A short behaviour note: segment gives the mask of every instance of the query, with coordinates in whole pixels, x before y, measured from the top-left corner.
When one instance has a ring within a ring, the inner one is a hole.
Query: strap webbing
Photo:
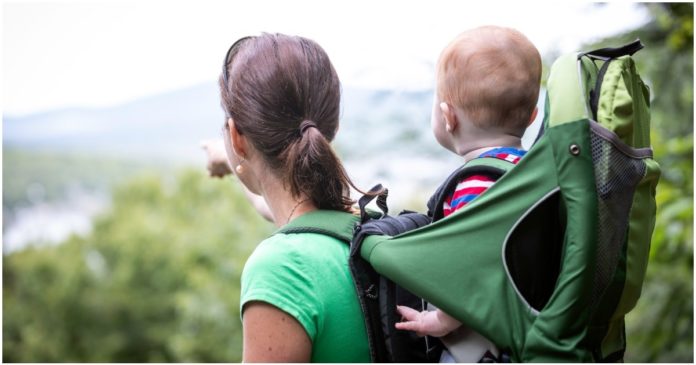
[[[295,219],[275,232],[274,234],[311,233],[323,234],[340,240],[347,243],[351,242],[354,227],[359,220],[358,216],[347,212],[324,210],[319,210],[307,213]]]
[[[580,56],[586,55],[594,58],[611,59],[616,58],[627,55],[632,55],[645,47],[639,39],[636,40],[620,47],[611,47],[603,48],[587,52],[581,53]]]
[[[460,180],[467,176],[482,174],[488,176],[497,180],[514,167],[516,165],[509,161],[500,159],[493,157],[481,157],[470,160],[461,167],[450,175],[431,197],[427,203],[428,211],[428,216],[432,217],[433,222],[443,218],[442,205],[448,194],[451,193]]]

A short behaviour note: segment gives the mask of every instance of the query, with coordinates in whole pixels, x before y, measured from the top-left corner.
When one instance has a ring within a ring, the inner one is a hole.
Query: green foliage
[[[693,3],[662,3],[657,4],[644,4],[651,16],[651,21],[638,29],[602,41],[586,48],[623,44],[638,38],[647,46],[635,56],[638,69],[651,88],[652,142],[655,158],[662,168],[662,175],[657,188],[657,214],[648,267],[642,295],[635,309],[627,317],[627,347],[626,360],[630,362],[693,362],[693,113]]]
[[[186,171],[168,180],[153,176],[138,177],[119,187],[114,192],[112,210],[96,220],[93,232],[86,237],[73,237],[60,245],[28,249],[5,256],[3,264],[3,362],[235,362],[241,360],[241,326],[239,314],[239,282],[243,265],[254,246],[271,232],[272,227],[257,215],[236,185],[227,180],[213,180],[193,171]]]
[[[663,172],[657,191],[657,214],[647,273],[642,295],[635,309],[627,318],[627,330],[628,346],[626,360],[633,362],[692,362],[693,358],[693,159],[693,135],[664,141],[657,132],[653,134],[654,153],[661,165]]]

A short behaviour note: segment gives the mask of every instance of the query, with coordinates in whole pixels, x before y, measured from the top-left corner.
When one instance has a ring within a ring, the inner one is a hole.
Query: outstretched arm
[[[202,141],[201,144],[202,148],[206,151],[208,159],[207,168],[211,177],[215,177],[222,178],[233,173],[228,160],[223,141],[220,139],[218,140],[212,140]],[[246,197],[261,216],[270,222],[273,222],[273,218],[265,200],[260,196],[255,194],[250,191],[242,184],[241,184]]]
[[[208,159],[207,164],[207,168],[211,177],[216,177],[221,178],[232,173],[232,169],[230,165],[225,151],[224,142],[220,139],[216,140],[209,140],[201,141],[201,147],[205,150]]]
[[[249,201],[256,210],[263,218],[272,223],[274,222],[273,216],[265,200],[259,195],[255,194],[248,189],[242,184],[241,184],[244,191],[245,195]]]
[[[416,332],[420,336],[428,335],[436,337],[441,337],[449,333],[455,329],[461,326],[461,322],[440,310],[430,311],[424,311],[420,312],[409,307],[403,306],[397,306],[398,311],[402,316],[406,320],[395,324],[395,327],[400,330],[407,330]]]

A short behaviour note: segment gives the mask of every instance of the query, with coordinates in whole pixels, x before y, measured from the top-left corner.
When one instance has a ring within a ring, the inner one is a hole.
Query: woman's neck
[[[274,224],[278,227],[285,225],[295,218],[300,216],[306,213],[317,209],[311,200],[304,194],[298,197],[294,197],[281,180],[269,174],[261,183],[261,194],[268,206],[272,215]]]

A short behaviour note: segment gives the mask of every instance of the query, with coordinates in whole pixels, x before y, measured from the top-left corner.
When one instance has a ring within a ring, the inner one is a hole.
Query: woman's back
[[[369,362],[370,358],[366,331],[363,317],[347,264],[349,251],[347,244],[329,236],[312,233],[300,233],[284,234],[280,233],[264,240],[256,249],[245,265],[242,280],[241,306],[251,301],[261,301],[274,305],[297,319],[306,331],[312,342],[311,362]]]

